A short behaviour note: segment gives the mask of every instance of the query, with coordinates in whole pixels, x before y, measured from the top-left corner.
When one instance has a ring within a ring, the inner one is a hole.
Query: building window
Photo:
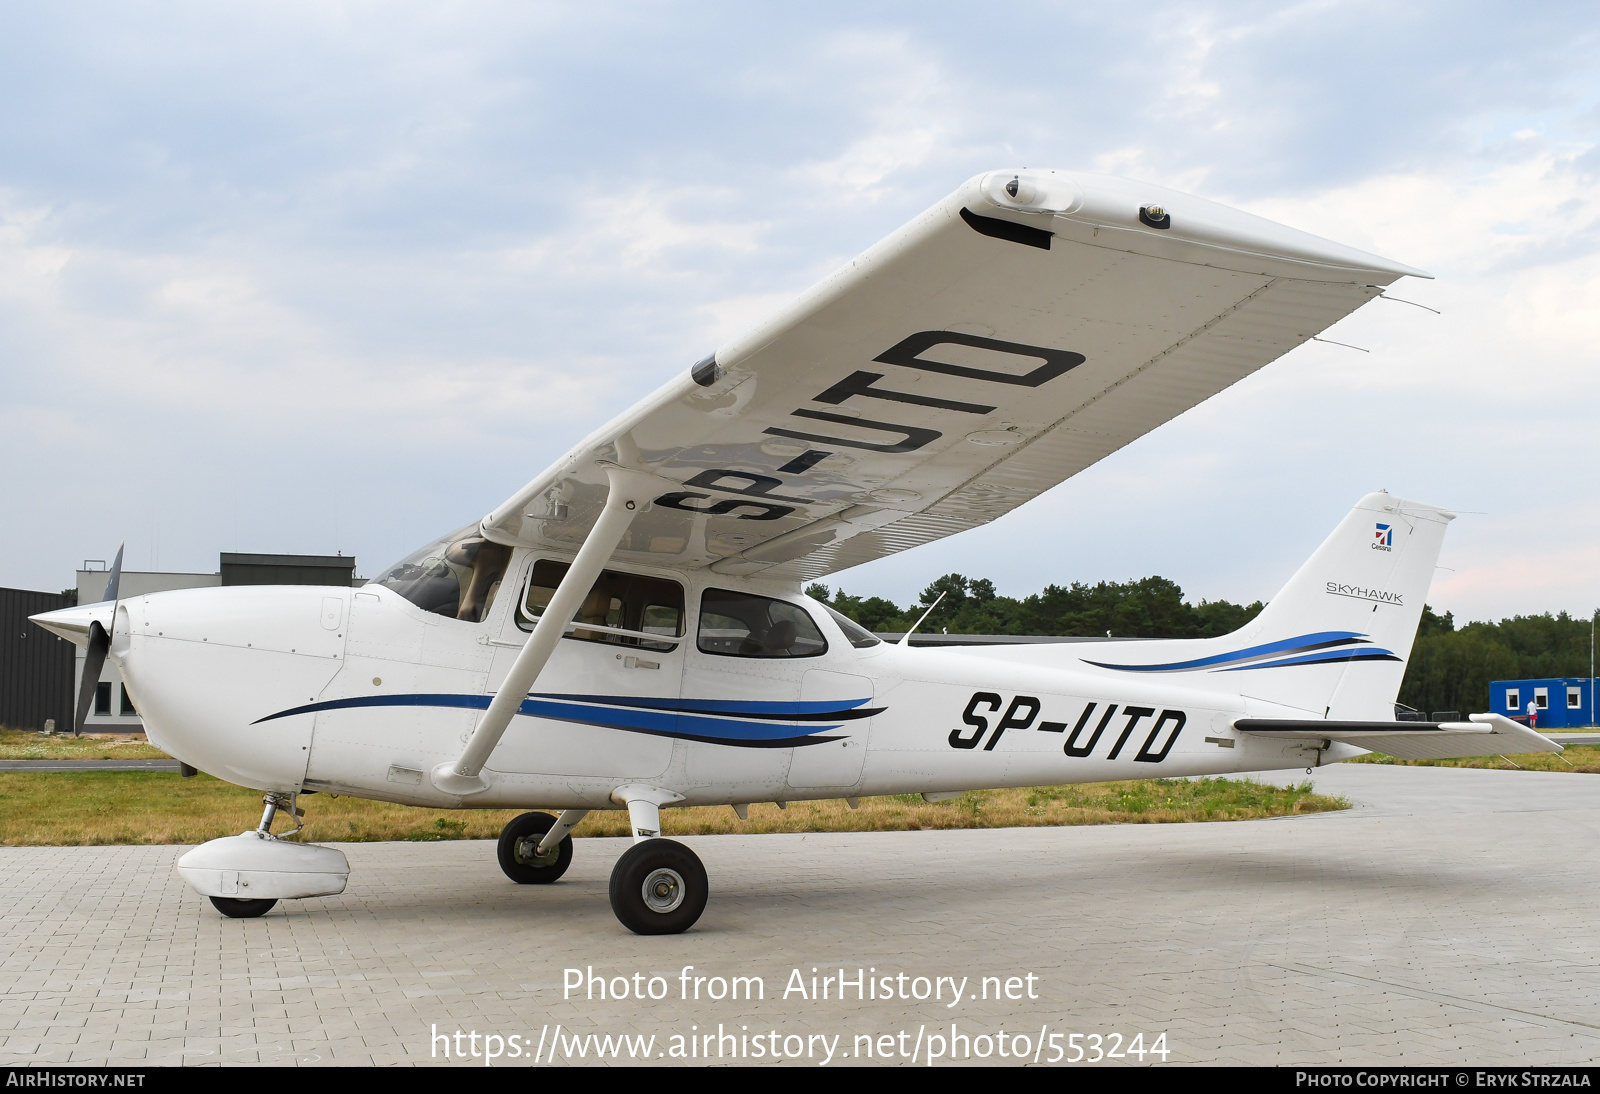
[[[1544,710],[1548,708],[1548,692],[1546,688],[1536,688],[1534,697],[1537,709]]]
[[[1506,708],[1511,711],[1516,712],[1520,710],[1520,691],[1516,689],[1508,689],[1506,693]]]
[[[129,694],[125,684],[120,687],[120,714],[123,716],[138,716],[138,712]]]
[[[1581,709],[1581,689],[1577,687],[1567,687],[1567,705],[1569,709]]]
[[[110,682],[99,682],[96,686],[94,705],[94,713],[98,716],[109,716],[111,712],[112,686]]]

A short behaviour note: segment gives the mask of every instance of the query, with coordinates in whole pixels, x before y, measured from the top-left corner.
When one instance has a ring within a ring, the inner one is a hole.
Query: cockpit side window
[[[573,622],[607,630],[578,627],[566,636],[579,640],[665,651],[675,649],[679,643],[654,641],[646,635],[677,637],[683,635],[684,595],[681,585],[669,580],[609,570],[602,573],[573,615]],[[525,596],[517,611],[518,627],[530,631],[548,605],[570,565],[541,558],[533,566]],[[635,634],[616,634],[615,630],[631,631]]]
[[[495,599],[511,556],[511,548],[490,542],[482,536],[474,523],[426,546],[388,569],[370,583],[387,587],[425,611],[469,622],[480,622],[486,617]]]
[[[846,638],[854,648],[868,648],[880,644],[882,640],[856,622],[829,606],[822,605],[843,632]]]
[[[809,614],[796,604],[772,598],[720,589],[706,589],[702,597],[697,643],[700,652],[725,656],[760,658],[791,658],[817,656],[827,652],[827,643]]]

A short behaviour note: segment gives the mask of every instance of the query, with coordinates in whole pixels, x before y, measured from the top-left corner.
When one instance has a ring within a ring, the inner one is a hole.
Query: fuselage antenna
[[[903,636],[898,644],[904,646],[908,645],[911,635],[941,602],[948,590],[940,593],[933,603]]]

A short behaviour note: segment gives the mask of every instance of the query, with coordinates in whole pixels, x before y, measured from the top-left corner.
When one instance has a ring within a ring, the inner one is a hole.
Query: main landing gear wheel
[[[277,903],[277,899],[247,899],[217,896],[213,896],[209,898],[214,907],[226,917],[238,919],[257,918],[271,910]]]
[[[573,856],[573,840],[569,834],[554,847],[542,854],[538,854],[538,846],[543,837],[557,822],[557,818],[545,813],[529,812],[516,817],[505,826],[499,838],[498,857],[501,868],[509,878],[519,884],[547,884],[555,882],[567,871]]]
[[[611,874],[609,892],[612,909],[621,923],[635,933],[643,935],[682,933],[696,922],[704,910],[709,892],[706,872],[700,860],[688,847],[670,839],[652,838],[636,844],[622,855]]]

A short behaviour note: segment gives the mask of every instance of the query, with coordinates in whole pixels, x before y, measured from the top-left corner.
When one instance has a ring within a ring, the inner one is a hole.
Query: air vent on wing
[[[965,222],[979,233],[995,238],[1048,250],[1054,233],[1034,227],[996,218],[980,216],[962,207],[960,214]]]

